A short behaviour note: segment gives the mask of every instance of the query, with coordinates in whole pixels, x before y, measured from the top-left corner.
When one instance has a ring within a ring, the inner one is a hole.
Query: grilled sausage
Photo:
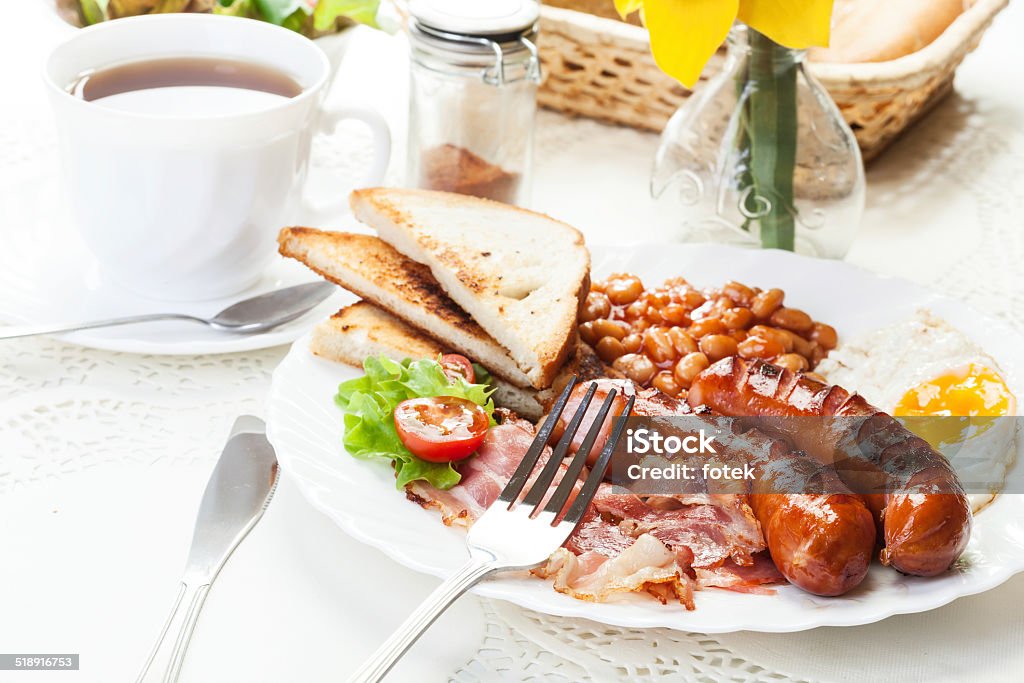
[[[971,510],[960,482],[946,459],[893,418],[870,405],[862,397],[763,362],[749,363],[740,358],[725,358],[696,377],[687,397],[692,406],[704,405],[721,414],[736,416],[831,416],[856,419],[801,421],[783,420],[758,423],[765,430],[786,439],[821,462],[835,465],[855,490],[874,490],[883,481],[885,493],[863,496],[881,529],[884,546],[880,556],[881,562],[909,575],[932,576],[947,570],[962,553],[968,542],[972,523]]]
[[[839,596],[855,588],[867,575],[875,545],[876,531],[872,515],[861,498],[851,493],[832,470],[790,449],[789,445],[753,430],[721,440],[726,449],[742,452],[745,459],[752,464],[755,476],[749,499],[751,508],[760,523],[773,561],[789,582],[813,594],[825,596]],[[796,489],[807,493],[793,493]]]
[[[876,533],[871,514],[860,498],[851,494],[834,472],[799,453],[794,453],[788,444],[752,430],[742,432],[738,429],[718,436],[721,447],[719,460],[750,464],[756,475],[747,500],[763,531],[766,543],[776,567],[789,582],[813,594],[825,596],[842,595],[857,586],[867,574],[873,552]],[[691,414],[689,405],[650,389],[637,391],[630,381],[598,381],[597,393],[591,406],[592,412],[612,387],[626,395],[638,394],[633,413],[649,417]],[[574,413],[588,387],[586,382],[574,389],[558,426],[559,432],[565,428],[565,415]],[[576,435],[572,451],[597,416],[589,411]],[[706,430],[715,433],[721,429],[722,422],[708,420]],[[665,421],[662,432],[667,436],[673,424]],[[598,451],[607,436],[603,433],[594,451]],[[688,420],[701,421],[705,415],[690,415]],[[612,420],[608,418],[603,431],[609,430]],[[673,426],[689,425],[680,421]],[[797,495],[792,491],[807,491]]]

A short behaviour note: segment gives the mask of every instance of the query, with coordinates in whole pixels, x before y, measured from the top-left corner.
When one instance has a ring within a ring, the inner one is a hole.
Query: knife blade
[[[231,554],[261,518],[275,492],[279,473],[275,451],[266,437],[264,421],[252,416],[242,416],[236,419],[220,457],[207,484],[196,519],[191,546],[175,603],[137,679],[137,683],[149,680],[160,680],[169,683],[177,680],[189,641],[209,589]],[[147,675],[162,668],[164,673],[160,678]],[[166,666],[154,667],[155,662],[166,658]],[[176,631],[177,635],[172,642],[167,636]]]
[[[198,511],[191,547],[186,565],[185,575],[212,582],[232,552],[262,516],[276,489],[278,470],[275,451],[266,436],[264,421],[252,416],[241,416],[235,422],[227,442],[208,483]]]

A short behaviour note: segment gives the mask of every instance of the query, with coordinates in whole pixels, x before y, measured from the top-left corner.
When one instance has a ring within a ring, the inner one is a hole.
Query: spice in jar
[[[423,151],[420,166],[421,175],[418,186],[425,189],[445,191],[485,198],[507,203],[513,203],[517,197],[521,174],[506,171],[498,165],[490,163],[479,156],[462,147],[446,143]]]

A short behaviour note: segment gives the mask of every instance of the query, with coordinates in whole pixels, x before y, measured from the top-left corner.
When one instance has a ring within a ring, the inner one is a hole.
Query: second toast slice
[[[280,254],[297,260],[327,279],[374,303],[484,366],[497,376],[517,386],[526,387],[531,385],[530,380],[504,349],[463,310],[445,294],[427,266],[418,263],[401,254],[381,239],[370,235],[324,231],[308,228],[295,227],[282,229],[278,239]]]

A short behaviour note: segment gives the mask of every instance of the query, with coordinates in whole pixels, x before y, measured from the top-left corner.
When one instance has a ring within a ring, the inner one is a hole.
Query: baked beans
[[[752,312],[749,308],[737,307],[729,309],[722,314],[722,321],[726,328],[730,330],[744,330],[749,327],[754,317]]]
[[[674,376],[679,384],[683,388],[688,389],[696,376],[710,365],[709,359],[701,352],[694,352],[683,357],[676,365],[673,371]]]
[[[622,341],[626,353],[636,353],[641,349],[643,342],[643,336],[639,333],[633,333],[626,336]]]
[[[708,334],[700,338],[699,346],[700,350],[712,363],[730,356],[736,355],[738,347],[737,341],[730,336],[722,334]]]
[[[612,337],[618,340],[622,340],[630,331],[629,325],[620,320],[600,319],[592,322],[592,326],[593,332],[597,339],[608,337]]]
[[[682,388],[675,378],[674,373],[669,371],[664,370],[657,373],[651,382],[652,386],[664,393],[670,396],[676,396],[681,392]]]
[[[617,306],[627,305],[632,303],[638,299],[644,292],[644,288],[641,281],[638,277],[627,274],[614,275],[605,283],[604,292],[611,303]]]
[[[690,335],[687,331],[680,327],[670,327],[667,333],[677,353],[680,357],[698,350],[697,342]]]
[[[613,368],[619,371],[638,384],[643,386],[647,386],[656,374],[657,369],[652,361],[643,354],[636,353],[622,355],[612,363]]]
[[[604,363],[612,363],[618,358],[626,353],[626,348],[622,341],[612,336],[607,336],[599,339],[594,348],[597,354]]]
[[[677,352],[674,346],[666,328],[662,327],[653,327],[648,329],[644,333],[644,342],[643,346],[644,352],[655,364],[662,364],[674,360],[677,356]]]
[[[695,321],[689,326],[688,331],[691,337],[698,339],[710,335],[720,335],[726,331],[726,327],[721,318],[715,315],[709,315],[709,316]]]
[[[762,320],[769,318],[782,304],[784,299],[784,292],[780,289],[772,289],[757,294],[751,306],[751,310],[754,316]]]
[[[809,315],[801,310],[793,308],[777,308],[771,315],[769,319],[771,323],[777,327],[796,332],[810,332],[813,327],[813,321]]]
[[[815,323],[811,335],[811,339],[817,342],[820,346],[826,350],[831,350],[836,348],[838,339],[836,331],[832,326],[821,323]]]
[[[603,281],[594,282],[581,310],[579,330],[581,339],[592,346],[602,360],[642,386],[652,386],[671,396],[683,396],[696,375],[717,360],[734,355],[749,359],[761,359],[795,371],[810,371],[838,344],[837,334],[832,326],[814,320],[805,311],[785,306],[785,292],[777,288],[764,290],[731,280],[718,289],[699,290],[682,278],[672,278],[659,288],[648,290],[637,276],[619,272]]]
[[[755,335],[749,335],[746,339],[738,344],[737,350],[739,355],[745,359],[758,359],[769,360],[784,354],[786,349],[777,339]]]
[[[800,372],[808,369],[809,365],[808,359],[801,355],[794,353],[790,353],[781,355],[773,360],[773,364],[793,372]]]
[[[611,303],[608,297],[604,293],[591,291],[588,295],[585,300],[584,306],[580,316],[581,321],[586,322],[609,317],[611,313]]]

